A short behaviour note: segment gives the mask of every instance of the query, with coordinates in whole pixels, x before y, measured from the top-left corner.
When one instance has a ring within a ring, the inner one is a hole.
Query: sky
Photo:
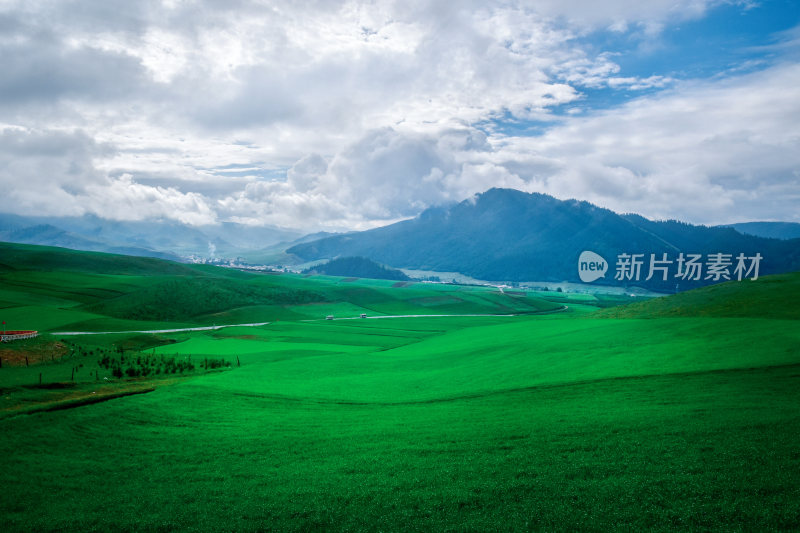
[[[367,229],[414,216],[429,206],[462,201],[494,186],[584,200],[620,212],[708,225],[760,220],[800,221],[800,7],[795,0],[566,0],[450,2],[415,0],[374,2],[191,0],[140,1],[0,0],[0,212],[25,215],[80,216],[89,214],[110,220],[175,220],[197,226],[227,222],[301,229]]]

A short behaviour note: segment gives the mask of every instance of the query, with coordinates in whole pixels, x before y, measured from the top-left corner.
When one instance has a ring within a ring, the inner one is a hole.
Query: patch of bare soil
[[[0,347],[0,358],[3,366],[22,366],[40,364],[44,362],[57,360],[69,353],[69,348],[61,342],[39,342],[13,341]],[[15,345],[16,342],[20,343]]]

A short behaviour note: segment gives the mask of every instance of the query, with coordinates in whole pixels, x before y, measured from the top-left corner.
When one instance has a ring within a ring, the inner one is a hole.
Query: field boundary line
[[[0,411],[0,419],[12,418],[17,416],[32,415],[37,413],[57,411],[71,409],[104,402],[124,397],[149,393],[155,391],[156,387],[148,387],[142,389],[112,393],[99,396],[89,396],[82,398],[47,404],[37,406],[27,410],[16,412],[9,412],[5,417]]]
[[[138,330],[116,331],[92,332],[53,332],[49,335],[71,336],[84,335],[98,335],[117,334],[140,333],[150,334],[161,333],[189,332],[194,331],[210,331],[233,327],[257,327],[271,324],[271,322],[263,322],[259,323],[231,324],[221,325],[205,326],[185,328],[180,328],[153,330]]]

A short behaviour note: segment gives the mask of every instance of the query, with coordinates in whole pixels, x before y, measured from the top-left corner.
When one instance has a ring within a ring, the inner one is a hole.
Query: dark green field
[[[50,335],[2,347],[0,377],[0,511],[4,531],[295,530],[399,531],[576,530],[798,530],[800,516],[800,274],[716,286],[624,307],[607,298],[546,293],[504,294],[491,288],[422,284],[396,286],[390,281],[256,274],[119,257],[2,245],[0,312],[11,328],[49,332],[142,330],[262,322],[265,326],[154,334]],[[106,355],[136,375],[119,377],[100,364]],[[441,315],[392,319],[389,315]],[[172,372],[184,360],[194,367]],[[98,394],[114,399],[94,403]]]

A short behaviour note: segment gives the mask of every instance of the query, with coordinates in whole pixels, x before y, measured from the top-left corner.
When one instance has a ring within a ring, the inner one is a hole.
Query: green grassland
[[[15,329],[110,331],[263,322],[261,326],[154,334],[48,335],[7,348],[18,356],[0,369],[0,455],[0,514],[6,531],[290,530],[405,531],[797,530],[800,526],[800,273],[716,286],[620,307],[625,300],[550,293],[503,294],[491,288],[359,280],[314,276],[248,274],[234,271],[106,256],[85,260],[64,251],[1,245],[15,249],[15,262],[3,255],[1,310]],[[124,356],[160,373],[117,378],[100,361]],[[191,360],[195,368],[173,373],[169,364]],[[22,352],[31,354],[29,367],[19,363]],[[59,254],[70,255],[61,271]],[[211,368],[211,359],[231,365]],[[440,315],[400,318],[388,315]]]

